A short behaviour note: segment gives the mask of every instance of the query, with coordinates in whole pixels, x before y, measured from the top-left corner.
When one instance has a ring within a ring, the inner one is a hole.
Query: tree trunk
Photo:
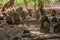
[[[27,10],[27,0],[23,0],[24,2],[25,7]]]

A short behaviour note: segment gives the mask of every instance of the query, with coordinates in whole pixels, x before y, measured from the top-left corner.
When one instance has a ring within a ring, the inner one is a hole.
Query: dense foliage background
[[[35,2],[37,5],[37,1],[41,1],[39,0],[26,0],[28,5],[31,5],[31,2],[33,6]],[[15,5],[24,5],[24,0],[15,0]],[[46,3],[54,3],[58,1],[60,1],[60,0],[42,0]],[[8,1],[10,0],[0,0],[0,6],[1,6],[7,2]]]

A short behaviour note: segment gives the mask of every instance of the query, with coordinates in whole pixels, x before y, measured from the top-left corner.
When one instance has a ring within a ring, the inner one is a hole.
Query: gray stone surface
[[[40,30],[40,22],[37,22],[37,21],[29,21],[24,23],[24,24],[19,24],[19,25],[8,25],[5,21],[2,21],[1,25],[4,25],[2,27],[0,27],[0,40],[14,40],[15,38],[19,40],[23,40],[21,39],[22,38],[23,32],[24,29],[29,29],[31,33],[32,37],[31,39],[37,39],[37,38],[42,38],[43,37],[44,38],[44,37],[48,37],[48,36],[50,37],[50,34],[49,35],[44,33],[40,33],[39,29]],[[57,35],[60,36],[60,35]],[[47,39],[50,40],[50,39]],[[57,36],[55,35],[55,36]],[[35,22],[36,22],[36,23]],[[53,35],[54,36],[54,35]],[[17,37],[17,38],[16,37]],[[52,39],[51,39],[52,40]]]

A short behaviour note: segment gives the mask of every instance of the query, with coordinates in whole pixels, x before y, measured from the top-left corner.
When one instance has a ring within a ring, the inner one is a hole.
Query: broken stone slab
[[[39,35],[36,35],[36,37],[32,39],[39,40],[37,39],[41,40],[50,39],[60,39],[60,34],[43,34]]]

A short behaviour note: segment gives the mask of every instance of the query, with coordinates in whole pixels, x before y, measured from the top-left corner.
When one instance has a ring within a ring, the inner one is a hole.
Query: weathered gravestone
[[[41,19],[41,29],[40,27],[41,31],[41,32],[45,33],[49,33],[50,31],[50,22],[47,16],[45,15],[43,15]]]
[[[56,29],[56,33],[60,33],[60,19],[58,19]]]
[[[54,16],[52,19],[52,24],[54,34],[56,31],[57,33],[57,18]]]
[[[51,25],[53,29],[53,33],[56,33],[57,31],[57,23],[56,12],[55,10],[52,10],[52,15],[51,13],[52,18],[51,23],[53,25]]]
[[[13,9],[9,14],[9,17],[10,15],[13,22],[13,24],[19,24],[20,21],[19,16]]]
[[[13,17],[12,15],[14,22],[14,24],[19,24],[20,22],[19,15],[17,13],[13,13]]]
[[[18,7],[20,8],[16,9],[17,14],[21,17],[22,20],[25,20],[26,19],[26,15],[25,12],[24,12],[22,7]]]
[[[7,16],[6,19],[7,23],[9,24],[13,24],[12,17],[11,16]]]

